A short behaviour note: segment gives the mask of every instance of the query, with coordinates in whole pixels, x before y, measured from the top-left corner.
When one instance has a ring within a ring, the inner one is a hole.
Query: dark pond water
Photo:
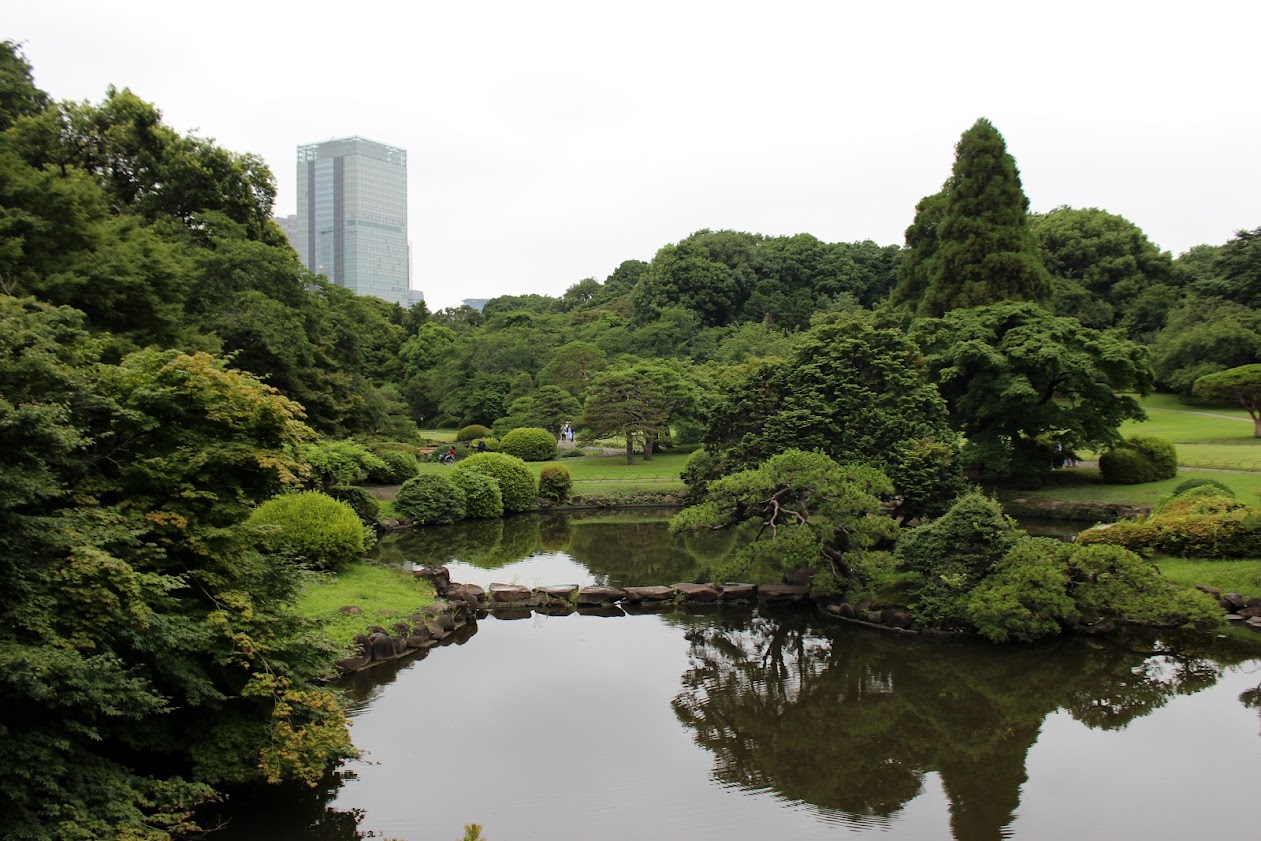
[[[490,841],[521,839],[816,839],[841,837],[895,839],[1176,839],[1233,836],[1254,826],[1261,755],[1261,647],[1242,635],[1136,636],[1103,640],[1066,639],[1030,648],[908,637],[830,622],[810,612],[726,608],[607,618],[578,615],[483,621],[422,659],[375,669],[351,684],[355,743],[366,753],[320,790],[236,797],[222,839],[459,839],[464,823],[481,822]],[[474,582],[655,584],[695,578],[724,550],[724,539],[672,540],[659,520],[632,518],[513,519],[481,534],[435,530],[381,547],[391,560],[450,561],[454,579]]]

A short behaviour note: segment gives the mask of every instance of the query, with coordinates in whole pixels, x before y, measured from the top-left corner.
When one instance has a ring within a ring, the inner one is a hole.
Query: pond
[[[1036,646],[999,647],[973,641],[921,638],[841,624],[809,611],[730,606],[609,618],[578,615],[482,620],[422,659],[377,667],[351,683],[354,743],[366,753],[317,791],[235,796],[221,839],[460,839],[464,823],[481,822],[489,840],[565,839],[950,838],[966,841],[1011,838],[1143,838],[1147,841],[1234,834],[1253,824],[1261,753],[1261,648],[1243,633],[1064,639]],[[538,584],[668,584],[697,577],[725,551],[724,538],[672,539],[659,517],[594,517],[521,517],[480,533],[434,530],[382,545],[381,554],[394,560],[447,561],[456,581]]]

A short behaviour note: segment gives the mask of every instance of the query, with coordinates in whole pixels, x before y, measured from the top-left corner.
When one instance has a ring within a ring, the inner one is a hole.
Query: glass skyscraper
[[[350,137],[297,147],[297,247],[303,263],[311,270],[358,294],[374,296],[409,307],[409,270],[407,224],[407,167],[405,150],[357,137]]]

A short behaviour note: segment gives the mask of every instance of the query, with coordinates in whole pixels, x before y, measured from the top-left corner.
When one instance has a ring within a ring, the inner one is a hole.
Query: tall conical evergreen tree
[[[953,173],[944,186],[945,208],[935,234],[934,252],[923,266],[928,284],[918,301],[917,314],[936,317],[955,309],[968,308],[1010,300],[1048,303],[1053,292],[1050,277],[1041,261],[1037,241],[1028,223],[1028,200],[1023,191],[1015,161],[1007,151],[1003,137],[987,119],[981,118],[963,134],[957,146]]]

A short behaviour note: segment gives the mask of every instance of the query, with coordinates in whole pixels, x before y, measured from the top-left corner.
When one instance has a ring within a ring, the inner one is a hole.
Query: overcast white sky
[[[265,158],[279,181],[277,214],[294,213],[296,145],[356,134],[408,149],[413,280],[434,310],[471,298],[534,292],[555,296],[588,275],[602,280],[624,259],[650,260],[657,249],[703,227],[900,245],[919,198],[938,189],[949,173],[955,141],[979,116],[987,116],[1005,136],[1035,212],[1063,205],[1104,208],[1137,223],[1159,247],[1177,254],[1198,243],[1221,244],[1238,229],[1261,226],[1261,98],[1257,94],[1261,5],[1257,0],[992,2],[793,2],[500,2],[175,2],[41,0],[6,4],[0,37],[23,41],[38,85],[58,99],[99,100],[111,82],[159,105],[171,126]]]

